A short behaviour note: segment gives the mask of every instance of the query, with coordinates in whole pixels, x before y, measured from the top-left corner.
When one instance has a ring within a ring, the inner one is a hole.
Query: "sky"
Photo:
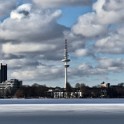
[[[63,59],[64,53],[64,40],[67,39],[68,43],[69,58],[71,59],[70,66],[68,69],[68,81],[73,87],[77,83],[83,83],[89,86],[94,86],[98,85],[103,82],[109,83],[112,85],[124,82],[124,40],[124,0],[57,0],[0,0],[0,59],[1,63],[8,65],[8,79],[17,79],[22,80],[24,85],[31,85],[34,83],[38,83],[42,85],[53,86],[57,86],[64,87],[64,64],[61,60]]]

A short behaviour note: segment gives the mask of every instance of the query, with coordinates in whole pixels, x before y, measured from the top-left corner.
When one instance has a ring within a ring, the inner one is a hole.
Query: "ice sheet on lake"
[[[40,112],[45,111],[52,111],[56,112],[58,111],[65,112],[69,111],[74,112],[90,113],[91,112],[107,112],[114,113],[112,112],[119,113],[124,113],[124,104],[56,104],[58,105],[54,104],[9,104],[11,105],[7,104],[3,104],[5,105],[0,105],[0,113],[7,112],[26,112],[35,111],[39,112],[40,110]]]
[[[124,122],[124,117],[123,119],[124,111],[124,104],[3,104],[1,105],[0,106],[0,124],[42,124],[69,124],[67,123],[74,124],[123,124]]]

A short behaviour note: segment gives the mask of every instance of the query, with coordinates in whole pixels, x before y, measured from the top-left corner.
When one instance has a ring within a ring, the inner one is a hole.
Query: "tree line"
[[[31,86],[22,86],[21,88],[17,89],[15,93],[10,95],[12,96],[10,97],[23,98],[54,98],[54,97],[53,93],[55,92],[59,93],[57,92],[66,92],[67,94],[67,98],[124,98],[124,83],[121,83],[117,85],[113,86],[106,87],[102,87],[96,86],[90,87],[84,84],[77,83],[73,88],[70,84],[71,83],[67,83],[66,90],[64,88],[58,87],[49,87],[45,85],[34,84]],[[78,93],[82,94],[79,97]],[[73,93],[73,97],[72,95]]]

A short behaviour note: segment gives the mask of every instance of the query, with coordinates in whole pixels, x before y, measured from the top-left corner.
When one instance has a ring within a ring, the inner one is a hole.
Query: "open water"
[[[124,99],[1,99],[0,102],[0,124],[124,124]]]

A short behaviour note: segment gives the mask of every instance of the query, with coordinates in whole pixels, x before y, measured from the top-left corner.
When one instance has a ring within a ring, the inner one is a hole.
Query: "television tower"
[[[66,89],[67,84],[68,80],[67,69],[69,67],[68,62],[71,60],[67,57],[69,56],[68,53],[67,38],[65,41],[64,56],[64,59],[61,61],[64,62],[65,74],[65,79],[64,88]]]

